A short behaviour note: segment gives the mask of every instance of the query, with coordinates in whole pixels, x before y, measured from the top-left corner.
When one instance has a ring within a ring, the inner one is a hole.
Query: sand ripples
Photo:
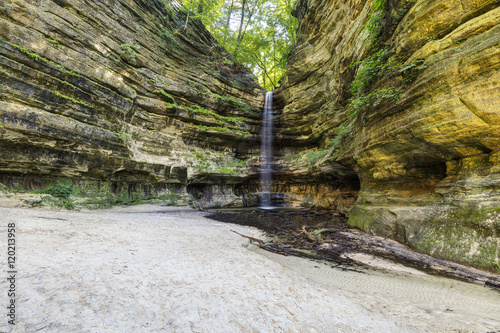
[[[414,315],[421,311],[423,318],[434,319],[437,326],[433,326],[432,322],[426,323],[438,331],[445,329],[461,329],[467,332],[486,332],[500,329],[500,293],[484,286],[442,277],[432,276],[398,264],[379,263],[384,268],[379,270],[367,269],[344,269],[340,266],[332,267],[330,263],[293,257],[286,257],[266,252],[254,247],[253,250],[271,258],[286,267],[298,272],[305,277],[333,289],[339,289],[354,295],[370,308],[376,308],[387,314],[400,312],[398,316],[406,317],[403,307],[416,308],[415,314],[407,310],[406,320],[409,324],[419,327],[421,319]]]

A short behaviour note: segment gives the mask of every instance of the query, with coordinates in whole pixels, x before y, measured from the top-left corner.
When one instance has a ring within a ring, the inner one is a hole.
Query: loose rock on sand
[[[363,300],[358,296],[308,279],[297,272],[247,248],[247,240],[230,231],[234,230],[253,237],[262,237],[258,229],[215,222],[205,218],[202,213],[187,209],[144,206],[85,212],[54,211],[31,209],[0,208],[4,236],[8,223],[16,223],[16,325],[9,325],[5,316],[0,325],[0,332],[301,332],[456,332],[471,324],[470,331],[485,329],[492,331],[499,322],[483,318],[479,320],[442,312],[431,313],[407,303],[400,304],[370,294]],[[2,279],[0,284],[2,304],[7,304],[8,280]],[[5,253],[2,261],[3,273],[7,274]],[[399,307],[404,313],[395,313]]]

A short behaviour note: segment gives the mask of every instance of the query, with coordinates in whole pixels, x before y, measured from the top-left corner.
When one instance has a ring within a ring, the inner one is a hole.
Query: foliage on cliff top
[[[234,57],[236,61],[244,64],[258,76],[259,82],[263,87],[269,90],[275,89],[286,70],[287,57],[296,40],[295,32],[297,27],[297,21],[291,14],[295,0],[233,0],[229,1],[215,0],[182,0],[183,6],[180,10],[185,15],[185,23],[194,18],[200,19],[212,34]]]

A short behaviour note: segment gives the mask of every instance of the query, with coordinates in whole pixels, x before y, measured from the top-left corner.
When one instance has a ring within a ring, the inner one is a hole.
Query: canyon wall
[[[348,0],[299,0],[294,13],[299,18],[298,45],[290,56],[288,72],[278,95],[285,105],[280,118],[281,164],[283,179],[311,179],[319,175],[341,182],[332,204],[357,195],[356,201],[346,206],[350,225],[409,244],[417,250],[439,257],[467,263],[488,269],[500,271],[500,16],[499,1],[493,0]],[[304,198],[305,191],[284,180],[284,187],[288,187],[290,197]],[[316,204],[328,197],[316,191]]]
[[[183,193],[190,192],[199,202],[242,205],[241,198],[233,193],[234,186],[244,182],[255,167],[260,145],[259,132],[264,93],[250,72],[234,62],[226,51],[222,49],[199,21],[191,19],[184,30],[185,18],[170,1],[156,0],[85,1],[47,0],[2,1],[0,8],[0,180],[4,188],[43,189],[49,183],[57,183],[64,179],[77,183],[108,186],[114,192],[126,191],[130,199],[136,192],[147,196],[173,192]]]
[[[273,202],[296,206],[333,208],[348,215],[350,224],[371,233],[399,240],[422,252],[500,272],[500,118],[500,9],[498,0],[299,0],[293,13],[299,18],[298,44],[289,57],[289,69],[281,87],[275,93],[274,102],[278,111]],[[211,206],[225,205],[250,206],[258,204],[258,160],[260,145],[260,124],[264,94],[251,73],[237,64],[213,39],[200,22],[193,19],[184,30],[185,19],[173,2],[161,0],[22,0],[8,0],[0,5],[0,202],[6,204],[13,191],[34,191],[65,181],[89,194],[105,189],[112,194],[101,199],[130,202],[141,196],[146,198],[175,193],[184,201],[194,199],[194,205]],[[36,204],[38,199],[30,198],[27,204]]]

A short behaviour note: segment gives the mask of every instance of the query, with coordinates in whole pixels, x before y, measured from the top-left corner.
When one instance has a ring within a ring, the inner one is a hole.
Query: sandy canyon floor
[[[11,208],[0,208],[2,240],[0,298],[3,311],[0,322],[0,332],[405,332],[500,332],[500,293],[480,285],[431,276],[415,270],[388,263],[376,263],[382,270],[347,270],[331,268],[328,264],[290,256],[286,257],[260,250],[230,230],[254,237],[263,237],[258,229],[218,222],[206,218],[204,213],[187,208],[136,206],[82,212]],[[7,251],[8,227],[15,223],[15,297],[9,297],[10,282]],[[9,324],[8,309],[11,300],[15,300],[15,325]]]

